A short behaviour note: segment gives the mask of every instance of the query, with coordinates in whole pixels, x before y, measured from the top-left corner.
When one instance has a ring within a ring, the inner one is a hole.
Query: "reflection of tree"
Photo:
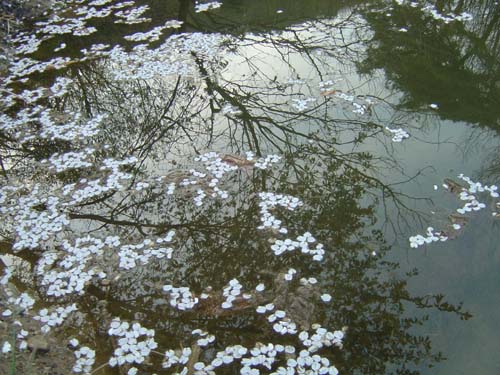
[[[481,178],[491,181],[497,181],[499,174],[497,146],[486,146],[491,143],[492,136],[498,129],[500,121],[498,116],[500,68],[498,62],[500,36],[498,24],[500,15],[498,7],[494,1],[438,1],[435,8],[442,14],[468,12],[474,16],[472,20],[462,22],[456,21],[446,24],[439,20],[435,20],[421,9],[408,6],[395,6],[388,18],[384,12],[367,12],[365,17],[373,32],[373,39],[367,45],[366,57],[359,65],[360,71],[366,73],[383,69],[392,86],[403,93],[401,106],[416,109],[429,106],[429,98],[439,105],[438,115],[443,118],[471,123],[492,128],[493,134],[479,129],[460,142],[473,152],[475,147],[491,147],[491,156],[481,172]],[[408,32],[399,31],[403,26]],[[373,8],[380,9],[380,3]]]
[[[120,316],[125,319],[136,319],[139,315],[143,324],[162,333],[165,346],[178,346],[179,342],[171,339],[182,337],[187,328],[207,327],[209,331],[216,334],[219,345],[276,339],[268,333],[267,323],[252,313],[255,306],[251,305],[237,313],[215,313],[202,307],[186,314],[179,314],[166,304],[160,286],[166,283],[189,286],[199,294],[209,282],[215,291],[220,291],[231,278],[236,277],[245,286],[252,286],[263,280],[270,285],[276,275],[290,267],[296,268],[299,275],[315,275],[319,280],[321,289],[332,293],[334,302],[313,320],[325,326],[339,327],[348,326],[348,334],[343,350],[329,354],[344,372],[359,373],[382,373],[388,364],[407,368],[410,363],[432,360],[429,338],[412,335],[411,328],[424,322],[421,318],[404,316],[406,307],[413,304],[421,308],[435,306],[447,311],[459,311],[455,307],[434,301],[432,297],[416,298],[407,293],[405,280],[387,277],[397,269],[397,265],[383,260],[383,256],[389,249],[379,232],[370,233],[375,223],[373,207],[362,202],[367,187],[372,182],[354,171],[342,172],[343,163],[332,159],[320,167],[309,169],[319,160],[315,155],[316,147],[309,147],[300,154],[292,155],[284,165],[281,173],[256,173],[253,177],[243,173],[227,182],[234,194],[230,202],[215,201],[196,213],[196,220],[178,219],[187,224],[177,226],[176,250],[182,259],[180,263],[174,260],[140,267],[112,283],[104,294],[99,286],[90,286],[87,295],[80,303],[89,320],[99,309],[105,309],[107,316]],[[288,213],[280,217],[292,233],[300,234],[309,227],[328,250],[327,260],[320,266],[311,263],[306,255],[294,254],[281,258],[274,257],[269,249],[269,240],[274,234],[255,230],[258,218],[256,193],[263,190],[281,191],[303,197],[306,207],[296,212]],[[177,211],[156,198],[150,202],[142,201],[140,207],[142,214],[137,220],[143,222],[151,215],[155,216]],[[185,214],[191,216],[190,199],[180,196],[174,205],[184,208]],[[124,224],[118,221],[105,223],[112,234]],[[96,326],[89,331],[105,329],[100,322],[90,319],[88,324]],[[277,290],[270,289],[265,301],[273,301]],[[181,339],[182,345],[189,345],[189,338]],[[152,212],[158,206],[163,207],[157,212]],[[298,181],[290,186],[289,180]]]
[[[439,116],[453,120],[477,123],[487,126],[498,126],[498,84],[500,75],[498,62],[499,38],[498,29],[499,11],[494,1],[467,1],[455,2],[447,1],[439,1],[437,8],[442,14],[468,12],[474,15],[474,19],[463,24],[457,21],[446,24],[442,21],[433,19],[429,14],[408,5],[394,6],[389,17],[381,10],[380,2],[364,15],[373,32],[373,38],[368,45],[364,61],[359,64],[360,71],[366,73],[382,68],[394,88],[403,92],[402,105],[414,109],[429,105],[429,97],[440,106]],[[404,33],[401,28],[408,29]]]
[[[277,283],[282,273],[293,266],[302,277],[314,276],[320,281],[314,292],[317,315],[308,318],[327,327],[348,327],[344,350],[322,350],[345,373],[381,373],[395,365],[401,373],[411,373],[411,365],[440,359],[431,350],[429,339],[411,333],[413,327],[424,323],[425,318],[404,315],[407,306],[442,309],[468,317],[460,308],[443,303],[439,296],[422,298],[410,296],[406,289],[406,280],[394,277],[397,265],[382,258],[390,248],[377,230],[376,205],[378,196],[408,213],[404,196],[380,178],[378,168],[386,167],[400,168],[395,160],[378,158],[362,148],[365,141],[383,142],[382,126],[376,116],[357,117],[325,95],[301,113],[291,108],[288,100],[314,94],[318,82],[305,82],[299,89],[277,77],[269,76],[267,71],[246,56],[243,60],[249,75],[240,79],[230,79],[220,73],[227,61],[209,60],[193,52],[192,60],[197,73],[190,77],[163,77],[146,81],[138,79],[114,81],[106,58],[71,66],[66,72],[75,82],[71,92],[62,99],[43,103],[60,112],[81,110],[88,117],[104,114],[108,115],[106,124],[90,143],[101,146],[92,158],[95,166],[52,175],[49,181],[45,180],[46,169],[36,163],[43,157],[33,153],[33,143],[16,149],[15,159],[25,159],[22,166],[32,171],[32,181],[45,181],[50,193],[60,193],[60,184],[85,184],[82,179],[104,179],[105,173],[97,168],[104,158],[134,156],[139,160],[120,169],[133,175],[123,190],[112,190],[65,208],[71,223],[64,232],[69,238],[89,231],[94,235],[118,235],[127,242],[136,243],[176,230],[174,259],[154,261],[126,272],[118,272],[116,254],[109,252],[100,266],[109,274],[107,280],[88,283],[85,296],[76,299],[82,311],[89,342],[97,342],[112,352],[105,333],[111,317],[142,321],[143,326],[156,329],[161,349],[191,345],[190,330],[201,327],[216,335],[218,348],[237,343],[252,345],[255,341],[295,343],[297,339],[272,335],[268,322],[254,312],[257,303],[277,301],[291,316],[301,314],[282,302],[282,295],[293,297],[299,287],[296,280],[284,289]],[[230,154],[251,150],[260,155],[277,151],[285,158],[278,171],[263,171],[247,166],[224,180],[223,187],[229,191],[230,200],[211,199],[201,208],[194,207],[193,197],[198,187],[211,191],[203,182],[192,188],[179,188],[174,196],[165,195],[165,186],[191,176],[187,169],[198,166],[189,159],[204,149],[217,149]],[[277,37],[259,40],[252,36],[233,46],[236,53],[241,45],[271,48],[285,62],[300,57],[320,77],[327,76],[335,62],[359,52],[355,42],[329,38],[329,34],[307,34],[311,27],[293,27]],[[270,241],[280,237],[277,233],[257,230],[259,211],[257,193],[271,191],[294,195],[304,200],[305,206],[296,212],[276,211],[292,238],[310,230],[327,249],[326,260],[320,264],[311,262],[309,256],[295,252],[277,258],[270,250]],[[169,307],[161,286],[168,283],[190,287],[198,296],[209,284],[216,304],[201,304],[191,312],[181,313]],[[231,278],[236,278],[249,290],[263,280],[269,287],[267,293],[244,304],[235,312],[221,310],[219,293]],[[45,156],[87,145],[69,142],[58,145],[47,142],[38,146]],[[31,251],[25,250],[12,254],[35,264],[46,249],[41,247]],[[315,28],[357,26],[348,16],[346,23],[319,22]],[[328,290],[333,296],[333,303],[324,307],[315,295]],[[14,178],[21,166],[9,164],[8,175]],[[282,67],[292,74],[296,69],[291,62]],[[54,301],[36,290],[46,304]],[[3,145],[8,149],[14,142],[6,138]],[[141,190],[136,188],[140,182],[150,184]],[[335,55],[335,48],[342,48],[343,54]],[[317,57],[311,50],[326,52]],[[232,106],[230,113],[224,113],[226,105]],[[9,154],[5,151],[3,160],[9,161]],[[42,205],[35,208],[40,212],[47,208]],[[2,249],[2,253],[12,253],[12,249]]]
[[[311,223],[320,238],[320,233],[328,238],[328,249],[335,249],[329,253],[329,261],[322,275],[321,281],[335,291],[334,300],[341,304],[333,306],[333,312],[327,311],[325,317],[332,325],[349,327],[349,334],[337,363],[343,362],[344,370],[356,373],[386,373],[389,368],[398,373],[411,373],[412,364],[426,363],[430,364],[441,356],[431,356],[431,343],[429,338],[416,336],[410,333],[414,327],[425,323],[425,318],[412,317],[406,316],[405,311],[410,305],[415,305],[419,308],[437,307],[446,311],[457,311],[454,307],[443,303],[440,296],[415,297],[409,295],[404,279],[393,276],[399,267],[396,263],[386,261],[382,258],[390,248],[384,241],[381,233],[373,229],[376,221],[373,210],[375,206],[362,204],[359,202],[366,194],[365,189],[374,183],[354,171],[339,174],[334,172],[336,167],[342,169],[342,163],[333,163],[326,165],[327,173],[320,173],[308,180],[311,184],[299,187],[296,194],[304,197],[312,205],[304,210],[305,222]],[[309,157],[304,156],[313,163],[316,158],[314,150]]]

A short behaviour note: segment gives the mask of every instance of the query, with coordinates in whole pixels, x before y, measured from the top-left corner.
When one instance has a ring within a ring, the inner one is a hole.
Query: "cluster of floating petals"
[[[306,347],[308,352],[313,353],[318,351],[324,347],[329,347],[333,346],[342,347],[342,345],[345,334],[344,330],[339,330],[332,332],[328,331],[327,329],[322,327],[318,324],[314,324],[312,328],[316,331],[311,335],[306,331],[300,332],[299,337],[302,342],[302,344]]]
[[[325,251],[322,244],[316,244],[314,248],[310,246],[315,243],[316,239],[309,232],[305,232],[302,236],[298,236],[296,240],[289,239],[281,240],[277,239],[271,247],[271,250],[273,250],[274,254],[278,256],[284,253],[293,251],[299,249],[304,254],[308,254],[312,256],[313,260],[318,261],[324,260],[323,259]]]
[[[256,228],[261,229],[271,229],[283,234],[288,233],[288,229],[281,226],[282,222],[269,212],[276,207],[282,207],[288,210],[292,210],[304,204],[298,198],[287,195],[270,193],[271,192],[263,192],[259,194],[260,202],[261,225]],[[310,232],[306,232],[294,240],[288,238],[283,240],[276,239],[271,247],[271,249],[275,255],[279,255],[299,249],[304,254],[308,254],[312,256],[313,260],[318,261],[323,260],[325,252],[323,245],[319,243],[312,247],[316,240]]]
[[[374,103],[370,98],[364,98],[343,92],[337,89],[335,85],[343,79],[332,79],[319,82],[320,96],[329,96],[331,95],[336,98],[348,103],[352,108],[352,112],[358,115],[363,115],[367,112],[369,107]],[[292,106],[299,111],[303,111],[308,110],[309,104],[317,100],[318,98],[310,97],[306,98],[292,99]],[[301,80],[294,80],[292,79],[287,82],[292,85],[297,84],[302,84],[305,82]]]
[[[318,283],[318,281],[317,279],[313,277],[308,277],[310,278],[302,278],[300,279],[300,283],[305,286],[310,285],[314,285]]]
[[[460,200],[465,201],[464,205],[456,210],[458,213],[463,215],[472,212],[478,211],[485,208],[487,204],[477,201],[477,193],[489,193],[491,198],[497,198],[500,196],[497,185],[484,185],[479,182],[474,182],[471,178],[459,173],[458,178],[467,183],[469,187],[462,187],[457,193]],[[425,236],[420,234],[409,237],[410,247],[417,248],[423,245],[433,243],[431,242],[445,241],[448,239],[448,235],[442,232],[436,231],[432,227],[428,227],[427,232]],[[451,227],[455,230],[459,230],[462,226],[457,223],[452,223]],[[449,190],[456,189],[456,187],[451,187],[448,183],[444,183],[443,187]],[[494,211],[493,213],[494,217],[496,214]],[[456,186],[459,187],[458,183]]]
[[[273,303],[270,303],[262,306],[258,306],[256,310],[256,312],[260,314],[265,314],[263,313],[269,312],[273,310],[274,310],[275,306]]]
[[[498,198],[500,195],[498,192],[498,186],[496,185],[484,185],[481,183],[472,181],[469,177],[465,176],[461,174],[457,177],[464,181],[470,186],[467,190],[467,191],[472,194],[485,192],[489,192],[490,196],[493,198]]]
[[[21,312],[25,312],[31,309],[35,303],[35,301],[28,293],[24,292],[23,292],[16,298],[12,296],[9,297],[8,302],[10,304],[16,306],[19,310]]]
[[[144,5],[134,8],[125,10],[121,10],[115,13],[115,15],[119,19],[114,23],[136,24],[150,21],[150,19],[142,16],[149,8],[149,6]]]
[[[90,167],[94,165],[89,160],[90,156],[96,151],[92,148],[87,148],[80,152],[69,152],[62,154],[56,153],[52,155],[48,161],[50,164],[49,169],[54,169],[58,173],[62,172],[69,169]]]
[[[165,357],[163,362],[162,367],[167,369],[179,364],[184,365],[188,363],[190,357],[192,352],[191,348],[186,348],[177,351],[171,350],[167,350],[164,355]]]
[[[112,72],[114,79],[128,81],[131,79],[150,79],[161,76],[176,75],[188,75],[193,73],[195,68],[195,63],[191,54],[194,52],[207,58],[214,58],[223,49],[222,45],[229,38],[220,34],[215,34],[190,33],[188,34],[177,34],[170,36],[167,40],[157,47],[153,49],[141,44],[134,47],[131,51],[126,51],[122,46],[115,46],[106,54],[110,59],[112,64],[117,67]]]
[[[368,108],[368,106],[372,105],[374,103],[369,99],[364,99],[364,103],[359,103],[360,99],[354,95],[339,91],[335,91],[334,96],[344,101],[349,103],[353,107],[352,112],[359,115],[363,115],[367,112]]]
[[[290,268],[284,276],[284,279],[287,281],[292,281],[294,276],[297,272],[294,268]]]
[[[51,51],[65,53],[67,44],[55,39],[57,35],[87,36],[98,30],[88,21],[112,16],[115,23],[135,24],[149,21],[149,5],[137,6],[131,1],[94,0],[89,2],[75,1],[71,10],[75,18],[67,19],[55,15],[36,24],[38,30],[33,34],[21,34],[14,42],[17,46],[17,55],[10,65],[9,74],[2,86],[6,94],[1,99],[2,108],[9,109],[20,103],[26,106],[13,115],[11,110],[0,115],[0,130],[18,144],[29,148],[34,141],[72,145],[72,149],[46,155],[36,161],[34,168],[44,168],[56,182],[52,185],[14,183],[0,188],[0,214],[7,219],[4,230],[12,234],[14,251],[30,250],[39,257],[33,269],[42,293],[51,299],[58,298],[68,301],[86,292],[88,286],[102,283],[115,273],[125,273],[160,259],[172,259],[174,249],[165,245],[173,241],[173,230],[163,236],[156,234],[132,241],[127,235],[96,230],[92,236],[75,237],[75,228],[69,218],[80,213],[92,217],[98,215],[79,210],[109,194],[120,192],[122,196],[143,197],[159,187],[162,195],[171,196],[183,189],[194,190],[194,204],[201,207],[207,198],[228,199],[229,193],[221,188],[226,175],[241,169],[239,165],[214,152],[205,153],[195,159],[205,169],[191,169],[185,179],[172,181],[163,176],[157,179],[137,180],[133,172],[140,161],[134,156],[113,157],[107,146],[97,146],[109,119],[107,115],[96,113],[92,116],[77,111],[59,113],[41,103],[61,98],[77,89],[77,83],[68,78],[58,77],[51,86],[29,89],[19,92],[7,89],[7,84],[28,82],[30,74],[66,68],[69,64],[104,56],[112,69],[111,78],[118,81],[164,77],[174,74],[187,75],[196,70],[195,54],[209,61],[215,59],[231,37],[214,33],[179,33],[160,41],[166,29],[181,27],[182,21],[171,20],[146,32],[139,32],[123,37],[128,42],[145,42],[128,48],[117,45],[95,44],[80,51],[83,57],[77,60],[57,55],[47,61],[39,61],[25,55],[35,53],[43,42],[51,40]],[[314,353],[324,347],[341,345],[343,333],[316,327],[314,333],[301,332],[299,336],[303,351],[290,345],[256,343],[253,347],[231,345],[218,352],[207,350],[201,358],[208,363],[197,361],[190,370],[197,374],[214,373],[220,366],[241,363],[240,374],[259,374],[264,368],[277,374],[302,373],[336,374],[337,370],[326,358]],[[110,367],[125,366],[129,375],[134,375],[156,347],[154,330],[144,328],[140,323],[130,323],[117,317],[109,323],[108,335],[115,341],[114,350],[107,363]],[[300,199],[289,195],[261,192],[260,197],[260,229],[269,229],[283,235],[289,232],[271,212],[279,207],[291,211],[304,205]],[[273,335],[281,339],[281,335],[297,335],[299,330],[284,306],[277,307],[269,300],[256,307],[256,312],[272,323]],[[313,260],[321,261],[325,251],[310,232],[306,232],[294,239],[276,239],[271,248],[276,256],[293,249],[311,255]],[[249,300],[257,293],[262,300],[268,297],[264,283],[257,284],[253,293],[245,293],[239,281],[233,277],[223,289],[222,309],[234,309],[236,301]],[[33,318],[40,322],[42,334],[60,325],[79,307],[75,303],[65,306],[52,306],[39,310]],[[209,295],[202,293],[198,298],[189,288],[166,285],[162,288],[168,295],[170,305],[180,311],[190,310]],[[72,372],[91,374],[97,352],[73,339],[69,341],[76,359]],[[32,310],[36,300],[26,293],[8,296],[6,303],[2,302],[2,319],[12,319],[14,315]],[[182,367],[185,374],[192,354],[191,347],[180,350],[166,350],[163,368]],[[268,169],[282,160],[279,155],[257,156],[252,152],[246,152],[240,164],[260,170]],[[192,331],[196,341],[193,345],[203,348],[213,343],[216,337],[201,329]],[[291,103],[299,111],[305,111],[318,98],[302,97]],[[356,113],[363,114],[368,106],[354,102],[355,98],[338,92],[338,98],[350,101]],[[196,12],[219,8],[222,4],[216,1],[194,5]],[[16,333],[20,349],[26,349],[28,331],[21,329]],[[221,112],[228,116],[240,114],[240,109],[230,104],[224,104]],[[86,177],[64,179],[65,175],[85,167]],[[7,266],[0,282],[2,286],[8,285],[12,272]],[[313,285],[319,283],[314,277],[300,279],[301,285]],[[291,267],[284,276],[286,281],[292,281],[297,271]],[[321,83],[321,91],[331,89],[336,81]],[[12,351],[12,344],[6,341],[2,344],[2,353]],[[321,300],[328,303],[331,299],[330,294],[322,294]],[[148,44],[156,41],[156,47],[150,48]],[[290,84],[303,83],[297,79]]]
[[[472,15],[467,12],[463,12],[459,14],[451,13],[451,12],[445,15],[439,12],[435,5],[430,4],[422,5],[418,2],[413,0],[396,0],[397,5],[408,5],[414,8],[420,8],[425,13],[429,15],[436,20],[442,21],[446,23],[449,23],[453,21],[469,21],[473,19]]]
[[[13,249],[17,251],[27,248],[33,249],[39,246],[41,242],[48,240],[54,234],[59,232],[70,223],[68,217],[64,212],[61,212],[61,202],[60,198],[53,196],[47,196],[41,185],[36,184],[32,187],[31,194],[25,196],[19,197],[15,205],[9,205],[0,209],[1,214],[10,214],[17,223],[14,229],[17,235],[16,241],[13,245]],[[10,190],[8,196],[6,193],[4,200],[9,196],[15,195],[16,190]],[[46,210],[40,210],[39,207],[44,207]],[[4,192],[10,189],[4,188]],[[0,202],[4,199],[0,196]]]
[[[241,374],[254,374],[257,367],[263,366],[270,370],[277,359],[278,351],[274,349],[274,344],[257,344],[255,347],[249,350],[251,357],[249,358],[243,358],[241,362],[243,366],[240,371]]]
[[[195,161],[199,161],[203,163],[207,171],[213,176],[217,179],[222,178],[226,173],[235,171],[239,168],[237,166],[228,164],[229,163],[224,162],[219,154],[215,152],[209,152],[195,158]]]
[[[428,227],[425,236],[420,234],[418,234],[409,238],[410,243],[410,247],[414,248],[418,248],[420,246],[431,243],[441,241],[446,241],[448,238],[448,236],[444,235],[440,232],[435,232],[433,227]]]
[[[304,111],[308,109],[309,107],[309,103],[315,102],[317,99],[313,97],[307,97],[309,98],[292,99],[292,106],[298,111]]]
[[[258,194],[261,201],[259,204],[261,217],[260,218],[262,224],[257,229],[274,229],[285,234],[288,232],[286,228],[281,227],[281,220],[276,219],[276,217],[269,212],[276,207],[282,207],[288,210],[292,211],[296,208],[301,206],[304,204],[297,198],[292,196],[280,194],[275,194],[271,192],[262,192]]]
[[[338,79],[332,80],[334,79],[328,79],[330,80],[320,81],[319,84],[319,88],[321,93],[326,94],[335,91],[335,85],[343,79]]]
[[[234,360],[242,359],[241,358],[248,353],[248,349],[240,345],[235,345],[226,347],[224,351],[218,351],[215,357],[212,361],[209,366],[213,367],[214,369],[223,365],[231,364]]]
[[[409,138],[409,134],[404,130],[402,128],[394,129],[393,129],[389,127],[385,127],[385,129],[393,135],[392,140],[394,142],[401,142],[405,139]]]
[[[225,104],[222,108],[222,113],[226,115],[236,115],[241,114],[241,111],[232,105],[230,104]]]
[[[286,312],[282,310],[278,310],[273,313],[267,318],[270,323],[274,323],[273,326],[273,330],[278,333],[282,335],[289,334],[297,334],[297,326],[290,318],[286,317]]]
[[[19,315],[26,314],[32,308],[36,301],[28,294],[24,292],[17,296],[8,289],[5,289],[5,294],[8,298],[5,302],[8,307],[4,309],[0,309],[1,312],[0,317],[3,320],[10,319],[13,325],[16,326],[16,339],[19,340],[18,348],[21,350],[25,350],[28,346],[27,340],[28,332],[23,328],[22,324],[18,319]],[[0,285],[6,285],[10,277],[10,273],[7,269],[5,274],[0,281]],[[3,345],[4,348],[9,351],[13,348],[9,341],[5,341]],[[12,344],[15,345],[14,341]]]
[[[138,244],[122,243],[119,236],[111,236],[101,239],[89,236],[76,239],[74,243],[64,240],[61,244],[60,250],[43,252],[35,268],[47,295],[58,297],[73,293],[83,294],[87,285],[94,279],[104,279],[108,275],[93,264],[102,260],[106,252],[116,252],[119,260],[118,266],[125,269],[134,269],[137,265],[148,263],[151,257],[162,258],[171,258],[173,250],[162,245],[172,241],[175,232],[171,231],[167,235],[153,240],[147,238]],[[62,195],[66,200],[47,195],[38,185],[33,186],[31,194],[18,200],[15,206],[4,205],[1,213],[17,212],[19,221],[19,240],[14,244],[14,248],[23,249],[38,246],[40,241],[45,241],[45,237],[35,238],[33,242],[25,242],[32,237],[25,235],[26,228],[32,226],[36,233],[43,233],[48,238],[68,225],[64,209],[96,196],[112,188],[119,189],[123,187],[119,180],[130,179],[132,175],[121,172],[121,167],[132,164],[137,161],[134,157],[122,160],[104,159],[99,170],[108,174],[107,180],[112,184],[102,184],[103,179],[89,180],[83,179],[77,184],[69,184],[62,187]],[[191,175],[197,179],[209,179],[212,188],[216,188],[219,182],[218,178],[211,178],[212,174],[221,178],[227,173],[238,169],[234,166],[223,162],[217,153],[209,153],[198,158],[206,167],[206,173],[190,170]],[[53,326],[61,324],[66,316],[76,309],[75,304],[67,308],[56,308],[53,312],[43,309],[36,318],[42,322],[42,331],[46,332]],[[224,291],[225,301],[222,306],[229,309],[235,297],[240,295],[245,299],[251,298],[251,294],[240,293],[242,288],[237,280],[233,279]],[[192,308],[198,299],[186,290],[173,288],[169,291],[173,300],[177,291],[184,296],[174,303],[180,310]],[[83,348],[75,353],[78,357],[74,370],[84,372],[89,371],[93,358],[85,356],[92,351]],[[49,166],[67,165],[69,169],[77,167],[70,161],[76,157],[72,154],[55,154],[50,158]],[[302,204],[298,199],[278,196],[277,202],[269,195],[271,206],[280,205],[292,210]],[[4,186],[0,191],[0,200],[6,202],[13,195],[18,194],[18,188],[11,186]],[[265,168],[279,161],[279,157],[273,156],[257,159]],[[215,337],[211,335],[198,339],[198,346],[204,346],[214,341]],[[140,191],[149,187],[149,183],[139,181],[135,186],[136,191]],[[1,282],[6,285],[11,271],[7,268]],[[255,154],[246,152],[247,161],[255,162]],[[170,194],[174,193],[176,184],[170,183],[167,188]],[[18,303],[24,307],[34,304],[26,299]],[[116,361],[131,361],[129,353],[120,360],[115,354]],[[255,290],[264,291],[264,284],[259,284]],[[64,219],[61,225],[57,226],[58,216]],[[44,222],[50,223],[52,230],[44,227]],[[93,149],[89,149],[85,151],[91,156]],[[52,211],[57,212],[57,216],[49,216]],[[39,205],[44,205],[44,210],[38,210]],[[48,220],[44,220],[45,215],[49,215]],[[27,346],[24,340],[21,347]],[[116,362],[111,359],[111,365]]]
[[[477,194],[480,193],[488,192],[492,198],[499,198],[498,188],[495,184],[490,186],[481,184],[480,182],[474,182],[468,177],[461,174],[457,177],[466,182],[470,186],[467,188],[463,188],[461,192],[459,193],[459,197],[461,200],[466,202],[463,207],[457,209],[457,213],[463,214],[474,211],[479,211],[487,206],[483,203],[478,201],[476,197]]]
[[[198,12],[196,13],[207,11],[212,9],[216,9],[222,6],[222,3],[215,1],[210,2],[204,3],[196,2],[195,7],[195,12]]]
[[[37,315],[32,318],[39,321],[42,325],[41,331],[44,333],[50,332],[51,328],[63,324],[65,318],[67,318],[69,314],[77,310],[76,304],[73,304],[65,307],[60,306],[56,308],[51,312],[45,308],[39,311],[38,315]]]
[[[222,303],[221,307],[224,309],[229,309],[233,307],[233,303],[236,299],[238,296],[242,295],[242,286],[237,279],[233,279],[229,281],[229,285],[223,289],[223,296],[225,297],[225,301]],[[245,294],[244,293],[243,298],[248,299],[251,295]]]
[[[113,355],[109,360],[109,365],[114,368],[116,365],[133,364],[142,364],[149,355],[151,351],[157,348],[157,344],[154,339],[155,334],[154,330],[144,328],[138,323],[131,324],[125,321],[121,321],[120,318],[115,318],[111,321],[108,335],[117,337],[117,348],[114,350]]]
[[[200,329],[196,329],[192,331],[193,336],[194,335],[199,335],[200,337],[196,342],[196,344],[200,347],[204,347],[214,342],[215,340],[215,336],[208,333]]]
[[[169,294],[170,300],[169,302],[171,306],[179,310],[189,310],[193,308],[200,300],[196,297],[195,297],[188,287],[175,287],[169,284],[163,286],[163,291]]]
[[[87,374],[91,374],[92,370],[92,366],[94,365],[96,356],[95,351],[86,346],[83,346],[75,350],[74,354],[76,358],[76,361],[72,369],[73,372],[78,373]]]
[[[259,158],[255,163],[255,167],[261,169],[265,169],[269,168],[272,164],[278,163],[281,159],[281,157],[277,155],[269,155],[263,158]],[[252,154],[249,158],[253,158]],[[253,159],[248,159],[251,160]]]
[[[87,282],[95,278],[103,279],[107,275],[97,268],[87,266],[89,262],[99,259],[103,254],[105,248],[112,248],[120,243],[118,237],[108,237],[104,240],[87,236],[76,239],[74,245],[65,239],[62,244],[62,252],[48,251],[43,253],[36,267],[36,273],[41,279],[41,285],[47,288],[45,292],[48,296],[53,296],[58,297],[73,293],[79,294],[83,294]]]
[[[174,250],[169,247],[159,246],[162,244],[171,242],[175,231],[171,231],[163,238],[159,238],[155,241],[147,238],[140,243],[134,245],[128,244],[121,246],[118,255],[120,260],[119,267],[125,269],[134,269],[138,264],[147,265],[152,257],[159,259],[165,258],[167,259],[171,259]]]
[[[146,41],[151,42],[158,41],[163,31],[168,28],[179,28],[183,22],[173,20],[175,21],[167,21],[164,25],[155,27],[147,32],[142,33],[140,32],[133,34],[125,36],[124,39],[131,41]]]

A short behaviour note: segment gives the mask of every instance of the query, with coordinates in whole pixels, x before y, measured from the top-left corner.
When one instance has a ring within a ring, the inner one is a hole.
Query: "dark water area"
[[[498,374],[500,338],[497,318],[500,314],[499,198],[500,60],[500,7],[496,1],[439,1],[434,3],[402,1],[225,1],[221,2],[80,0],[55,3],[48,13],[28,23],[25,31],[10,34],[7,42],[13,52],[3,56],[0,128],[0,213],[2,220],[0,326],[2,370],[28,374],[26,362],[43,374],[39,358],[27,360],[34,336],[50,341],[54,373],[131,374],[477,374]]]

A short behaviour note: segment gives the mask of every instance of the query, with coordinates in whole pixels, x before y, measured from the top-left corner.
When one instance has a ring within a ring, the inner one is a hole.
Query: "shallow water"
[[[499,302],[497,198],[500,97],[498,4],[492,1],[439,2],[438,8],[422,2],[225,1],[205,11],[193,2],[138,1],[134,3],[69,1],[12,42],[19,50],[2,85],[4,116],[0,119],[3,186],[1,191],[4,249],[13,277],[4,283],[2,311],[20,309],[14,297],[24,291],[37,301],[14,314],[29,320],[45,308],[75,304],[78,310],[49,332],[64,344],[72,337],[95,352],[94,374],[127,373],[132,365],[105,366],[121,344],[109,330],[116,318],[154,330],[154,350],[135,362],[139,374],[184,372],[236,373],[254,368],[264,373],[297,369],[298,354],[278,352],[268,365],[251,363],[251,352],[215,367],[216,352],[236,344],[263,354],[258,343],[288,346],[324,361],[318,367],[302,366],[315,373],[376,374],[387,373],[496,374],[500,369],[496,348],[500,346],[497,324]],[[164,351],[192,347],[190,362],[164,369]],[[318,324],[337,336],[312,345],[299,332],[317,333]],[[56,272],[73,272],[76,287],[58,296],[59,281],[70,277]],[[167,285],[190,288],[190,297],[180,305]],[[415,245],[414,235],[425,233],[432,226],[435,242]],[[236,300],[229,304],[223,289],[237,284]],[[163,27],[147,41],[133,40],[156,27]],[[215,342],[200,342],[195,329],[206,331]],[[135,20],[121,12],[147,6]],[[270,310],[260,314],[258,306],[274,304],[274,323]],[[52,86],[51,90],[29,95],[26,90]],[[471,201],[471,212],[456,211]],[[58,93],[53,83],[65,85],[68,78],[67,86]],[[6,315],[3,324],[10,325],[14,318]],[[288,250],[279,248],[287,238]],[[282,196],[262,196],[263,191]],[[262,282],[264,291],[254,289]]]

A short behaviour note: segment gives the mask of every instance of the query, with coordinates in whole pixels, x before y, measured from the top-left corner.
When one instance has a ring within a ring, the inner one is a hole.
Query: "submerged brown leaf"
[[[445,178],[444,181],[445,186],[446,184],[446,189],[452,193],[457,194],[458,194],[466,189],[465,187],[449,178]]]
[[[253,167],[254,163],[255,162],[246,159],[240,156],[232,154],[227,154],[222,157],[222,161],[223,161],[229,164],[234,165],[241,167]]]
[[[336,94],[339,91],[337,90],[330,90],[326,91],[322,91],[320,94],[322,96],[327,96]]]

